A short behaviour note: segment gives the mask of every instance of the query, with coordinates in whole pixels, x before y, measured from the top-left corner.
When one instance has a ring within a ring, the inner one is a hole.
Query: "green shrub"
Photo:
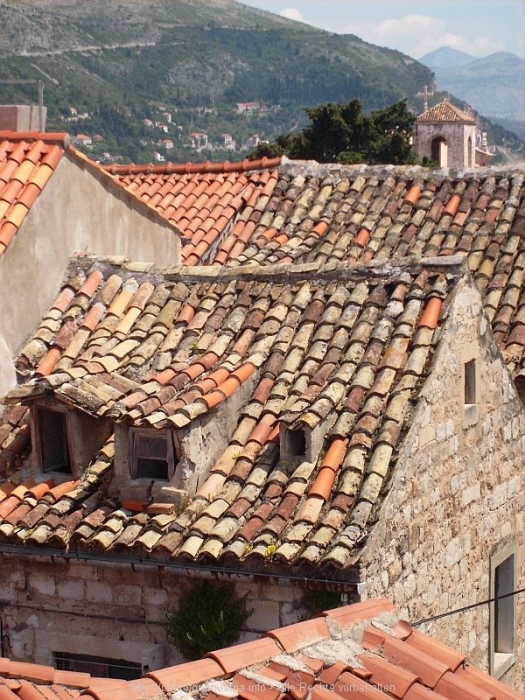
[[[237,596],[233,585],[207,581],[203,581],[184,592],[180,598],[178,612],[167,615],[165,622],[168,638],[180,651],[187,660],[195,660],[214,650],[230,646],[238,640],[242,626],[249,616],[244,597]]]

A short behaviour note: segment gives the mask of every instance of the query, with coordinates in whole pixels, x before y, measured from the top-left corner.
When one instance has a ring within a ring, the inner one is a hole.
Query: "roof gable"
[[[459,109],[447,101],[444,101],[427,110],[417,117],[416,122],[436,122],[434,123],[445,122],[449,123],[453,122],[474,124],[475,120],[469,115]]]

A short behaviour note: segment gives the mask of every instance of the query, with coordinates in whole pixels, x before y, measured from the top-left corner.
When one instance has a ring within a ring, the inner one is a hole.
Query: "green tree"
[[[406,100],[402,100],[385,109],[373,111],[367,116],[363,114],[361,103],[357,98],[345,104],[324,103],[314,108],[305,108],[311,122],[301,132],[281,135],[272,143],[263,143],[250,155],[251,159],[272,155],[286,155],[293,159],[311,159],[325,163],[329,162],[338,163],[400,164],[415,163],[416,159],[411,143],[411,136],[415,117],[407,110]]]

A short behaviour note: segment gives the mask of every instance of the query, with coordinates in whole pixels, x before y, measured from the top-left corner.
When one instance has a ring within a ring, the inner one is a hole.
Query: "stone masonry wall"
[[[53,652],[72,653],[126,660],[153,669],[179,663],[183,660],[179,652],[168,643],[163,624],[166,614],[177,610],[180,592],[200,580],[161,565],[101,564],[63,559],[2,554],[0,558],[1,581],[0,606],[3,634],[2,654],[13,659],[53,665]],[[236,594],[246,597],[247,610],[252,611],[239,641],[245,641],[259,637],[262,632],[296,622],[303,611],[300,606],[302,591],[298,588],[272,583],[236,582]]]
[[[465,124],[460,122],[448,123],[431,123],[421,122],[416,124],[415,145],[415,150],[419,160],[424,157],[431,158],[432,150],[431,146],[433,139],[441,137],[447,142],[447,167],[454,168],[475,167],[475,125]],[[471,157],[469,163],[468,138],[471,137]]]
[[[525,424],[524,410],[506,367],[494,343],[488,320],[481,310],[480,298],[472,283],[465,280],[457,291],[442,338],[443,342],[430,377],[423,388],[380,519],[366,547],[362,561],[362,580],[367,582],[366,597],[387,596],[413,622],[487,600],[490,596],[491,557],[510,544],[515,544],[518,564],[516,589],[525,587],[523,531]],[[421,626],[422,630],[467,654],[473,662],[488,671],[490,652],[490,605],[483,605]],[[517,689],[524,690],[525,607],[519,595],[516,599],[517,621],[516,661],[502,679]],[[472,359],[477,363],[477,405],[464,405],[463,364]]]

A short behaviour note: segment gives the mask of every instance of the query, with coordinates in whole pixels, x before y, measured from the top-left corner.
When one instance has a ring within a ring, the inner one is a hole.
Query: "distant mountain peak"
[[[440,68],[447,68],[464,66],[471,62],[476,60],[476,57],[450,47],[446,46],[437,49],[427,54],[419,59],[419,62],[431,69]]]

